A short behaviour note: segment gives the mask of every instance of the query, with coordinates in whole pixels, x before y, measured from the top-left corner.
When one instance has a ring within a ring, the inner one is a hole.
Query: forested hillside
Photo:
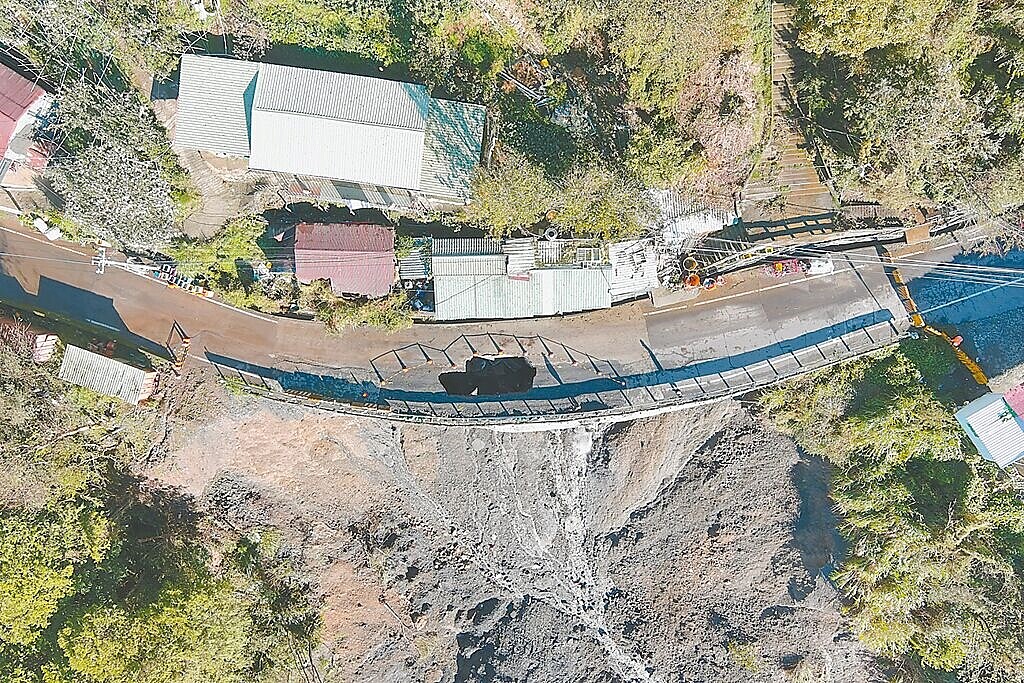
[[[875,0],[803,0],[799,44],[814,55],[798,86],[799,97],[814,119],[809,131],[820,139],[829,162],[847,195],[876,198],[898,207],[924,199],[974,208],[983,215],[1006,215],[1008,225],[1018,224],[1024,199],[1022,146],[1024,131],[1024,8],[1020,3],[1004,0],[879,1]]]
[[[810,376],[767,393],[761,400],[765,413],[809,451],[824,456],[832,466],[830,493],[840,518],[839,530],[849,546],[833,579],[849,599],[854,628],[863,642],[892,662],[897,681],[1019,681],[1024,673],[1024,594],[1021,571],[1024,560],[1024,502],[1003,472],[973,451],[952,415],[952,407],[936,396],[933,383],[950,369],[949,353],[934,341],[909,341],[898,349]]]

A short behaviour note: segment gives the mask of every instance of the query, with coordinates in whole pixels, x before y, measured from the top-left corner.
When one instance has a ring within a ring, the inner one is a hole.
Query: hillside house
[[[396,278],[396,266],[394,246],[394,229],[374,224],[358,223],[335,224],[301,223],[295,229],[294,249],[296,278],[304,284],[320,279],[330,279],[332,290],[339,295],[360,295],[372,298],[385,296],[390,293]]]
[[[292,199],[396,210],[444,209],[465,205],[470,199],[470,177],[480,161],[485,115],[483,106],[432,98],[426,86],[355,75],[198,55],[182,56],[174,145],[180,149],[193,149],[224,156],[248,158],[248,169],[263,172]]]

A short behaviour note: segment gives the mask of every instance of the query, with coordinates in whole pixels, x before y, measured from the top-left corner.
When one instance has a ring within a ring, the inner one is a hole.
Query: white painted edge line
[[[66,251],[81,256],[88,257],[91,255],[59,244],[56,244],[48,240],[41,239],[29,233],[8,228],[4,226],[0,226],[0,230],[17,236],[44,244],[48,246]]]
[[[856,268],[838,268],[832,272],[814,275],[770,285],[744,292],[718,297],[711,299],[699,300],[693,303],[688,303],[659,309],[642,314],[647,317],[703,305],[709,305],[728,300],[789,286],[827,277],[842,272],[853,272]]]

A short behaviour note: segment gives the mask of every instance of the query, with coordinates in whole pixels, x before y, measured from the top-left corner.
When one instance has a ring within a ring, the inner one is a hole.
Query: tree
[[[72,619],[59,633],[58,642],[66,657],[71,670],[89,680],[104,683],[204,683],[208,681],[243,681],[250,663],[247,648],[252,626],[252,619],[245,596],[237,593],[228,581],[213,579],[204,584],[183,588],[165,586],[153,603],[134,611],[120,607],[95,607],[80,617]]]
[[[801,3],[800,46],[818,55],[826,52],[846,56],[860,56],[872,49],[893,45],[919,46],[928,43],[935,20],[946,10],[947,3],[924,0],[805,0]]]
[[[559,208],[551,223],[568,234],[613,239],[635,236],[651,224],[655,214],[653,205],[642,185],[631,177],[597,166],[586,168],[579,168],[564,179],[564,186],[559,195]]]
[[[472,183],[474,200],[463,210],[460,219],[487,229],[492,236],[499,238],[521,231],[527,231],[544,218],[546,213],[555,203],[556,191],[554,186],[546,177],[541,167],[514,153],[507,153],[490,169],[479,169]]]
[[[0,518],[0,639],[12,645],[31,645],[49,625],[63,601],[82,589],[75,574],[77,567],[88,561],[101,562],[111,550],[109,521],[95,511],[80,506],[54,507],[34,517],[16,515]]]
[[[47,169],[46,179],[61,199],[63,214],[88,234],[134,249],[149,249],[164,244],[177,232],[170,185],[161,175],[158,165],[153,161],[136,156],[124,148],[100,144],[91,146],[72,157],[58,159]]]
[[[830,493],[840,517],[839,528],[849,548],[833,578],[850,599],[850,613],[859,638],[875,650],[928,680],[936,680],[935,671],[956,671],[961,680],[1017,680],[1024,667],[1024,587],[1018,570],[1024,560],[1024,502],[1004,475],[967,448],[949,407],[941,403],[925,381],[945,375],[940,358],[949,368],[949,349],[929,347],[940,342],[924,340],[803,379],[766,393],[762,403],[769,415],[804,447],[827,458],[832,465]]]
[[[689,79],[706,63],[743,44],[749,34],[749,4],[732,0],[638,0],[614,3],[611,18],[609,47],[624,63],[628,76],[630,103],[664,119],[674,119],[680,104],[679,98]]]

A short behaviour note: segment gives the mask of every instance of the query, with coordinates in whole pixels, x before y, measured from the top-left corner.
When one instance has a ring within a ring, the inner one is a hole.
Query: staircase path
[[[827,214],[834,209],[833,196],[816,169],[814,148],[798,126],[799,113],[793,103],[790,88],[797,80],[798,74],[809,56],[796,46],[797,28],[795,23],[796,7],[788,3],[772,2],[773,53],[772,66],[772,106],[773,124],[771,141],[753,177],[747,184],[742,193],[745,223],[770,224],[782,220],[792,224],[792,219]],[[775,205],[772,211],[763,206],[767,201]],[[820,220],[815,220],[815,226],[821,228]]]

